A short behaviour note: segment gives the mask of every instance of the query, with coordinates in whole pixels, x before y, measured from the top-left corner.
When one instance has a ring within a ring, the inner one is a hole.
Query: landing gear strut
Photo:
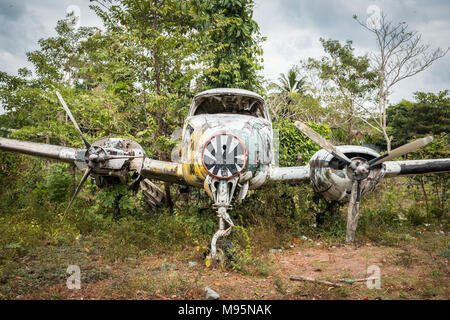
[[[238,177],[227,180],[214,178],[215,177],[208,176],[205,180],[204,186],[207,193],[213,198],[214,202],[213,208],[217,209],[217,215],[219,218],[219,230],[214,235],[211,242],[211,258],[214,262],[219,260],[217,253],[216,243],[219,238],[227,236],[231,233],[234,224],[227,211],[232,208],[231,203],[232,198],[238,182]],[[228,226],[225,230],[225,222]]]
[[[231,232],[234,225],[228,213],[227,212],[225,207],[219,207],[218,209],[219,225],[219,229],[214,235],[211,242],[211,258],[214,260],[219,260],[217,255],[216,244],[217,241],[219,237],[221,237],[228,236]],[[230,226],[226,229],[225,228],[225,222]]]

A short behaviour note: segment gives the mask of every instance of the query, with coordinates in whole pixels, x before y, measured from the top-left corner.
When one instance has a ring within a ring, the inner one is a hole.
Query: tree
[[[32,71],[23,68],[19,69],[18,76],[13,76],[0,72],[0,100],[6,112],[0,116],[0,127],[5,127],[9,129],[9,136],[13,138],[49,143],[58,145],[85,146],[61,106],[54,92],[58,90],[62,93],[85,134],[91,142],[105,136],[118,135],[126,136],[130,127],[125,114],[129,114],[131,110],[124,108],[125,101],[119,100],[114,91],[108,88],[110,81],[102,81],[103,86],[93,89],[101,75],[91,71],[88,78],[82,70],[86,70],[92,66],[92,58],[109,47],[105,45],[108,39],[101,39],[100,30],[96,28],[75,28],[76,17],[71,13],[66,18],[58,21],[56,29],[56,36],[39,40],[39,49],[26,54],[33,67]],[[45,185],[50,198],[64,189],[65,175],[55,180],[50,176]],[[42,167],[49,166],[50,161],[36,159],[31,160]],[[75,166],[72,166],[72,187],[75,188]],[[23,164],[27,161],[24,157],[14,156],[17,162]],[[92,46],[90,41],[93,37],[103,45]],[[103,80],[110,80],[106,69],[102,69]],[[30,174],[30,178],[35,179],[40,178]],[[58,196],[58,202],[64,198]]]
[[[98,0],[91,8],[102,18],[108,31],[122,41],[117,46],[122,46],[128,62],[128,66],[134,68],[133,85],[142,88],[139,101],[143,106],[143,110],[147,120],[147,127],[136,134],[145,139],[144,146],[151,149],[160,160],[170,160],[170,152],[175,143],[170,138],[170,134],[182,125],[182,120],[186,113],[190,95],[190,84],[197,72],[193,67],[194,57],[199,48],[199,34],[195,32],[197,18],[195,9],[196,1],[184,1],[162,0],[146,1],[122,0],[115,2],[107,0]],[[166,204],[171,206],[170,183],[165,183]]]
[[[393,146],[399,146],[407,143],[414,139],[430,135],[434,136],[433,142],[417,151],[407,156],[411,159],[446,158],[450,156],[448,135],[450,131],[450,104],[449,89],[436,93],[414,92],[415,102],[404,100],[397,104],[387,108],[387,117],[388,131],[394,138],[392,141]],[[439,175],[413,176],[408,179],[420,189],[424,199],[428,214],[434,214],[439,220],[448,210],[447,191],[450,186],[449,174],[441,174]]]
[[[267,104],[272,116],[272,121],[277,122],[283,120],[301,120],[307,122],[321,123],[328,116],[328,111],[322,107],[320,101],[308,93],[304,95],[295,92],[293,93],[270,93],[266,100]]]
[[[256,73],[259,66],[258,58],[260,54],[258,25],[251,19],[253,1],[241,0],[211,2],[200,0],[179,1],[171,0],[138,1],[134,0],[97,0],[90,6],[103,21],[105,32],[95,28],[75,28],[77,18],[72,14],[57,23],[57,36],[39,40],[40,49],[27,54],[34,67],[34,76],[24,68],[17,77],[0,73],[0,96],[3,108],[9,112],[0,119],[0,126],[18,130],[11,134],[18,138],[65,144],[77,145],[81,142],[75,130],[69,125],[57,99],[52,93],[56,89],[62,93],[89,139],[94,140],[106,135],[122,136],[134,139],[143,146],[149,156],[164,160],[170,160],[170,152],[176,143],[170,137],[173,131],[181,127],[194,91],[205,87],[225,86],[257,89],[260,81]],[[167,205],[171,205],[170,184],[165,183]],[[191,87],[195,80],[200,84],[196,89]],[[221,44],[216,49],[218,40]]]
[[[318,151],[320,150],[320,147],[301,132],[297,128],[291,120],[283,119],[274,124],[274,129],[278,130],[279,136],[279,166],[299,166],[299,158],[305,163],[309,162],[310,158]],[[312,127],[317,132],[327,139],[329,138],[331,132],[328,126],[323,124],[316,124],[311,122],[307,124]]]
[[[347,41],[345,45],[341,45],[339,41],[330,39],[328,40],[321,38],[320,41],[327,55],[318,60],[310,58],[306,65],[306,69],[317,69],[319,77],[327,84],[331,84],[332,89],[327,92],[334,92],[333,88],[337,89],[337,98],[333,107],[339,107],[339,110],[346,115],[348,125],[347,136],[347,143],[352,144],[352,132],[355,120],[359,114],[358,109],[364,108],[364,104],[370,100],[374,87],[373,82],[376,76],[375,73],[369,70],[369,61],[367,56],[355,56],[353,52],[352,41]]]
[[[265,39],[260,35],[258,23],[252,19],[254,0],[212,0],[204,2],[205,6],[202,11],[203,18],[199,23],[199,32],[205,34],[203,45],[201,61],[204,69],[201,78],[201,88],[205,89],[222,87],[231,88],[239,88],[262,92],[261,78],[258,74],[262,61],[261,57],[262,53],[261,43]]]
[[[410,31],[407,24],[404,22],[394,24],[383,11],[379,16],[375,15],[372,19],[377,19],[374,21],[370,20],[371,23],[363,24],[355,14],[353,17],[358,23],[375,36],[378,52],[370,55],[371,69],[377,73],[377,115],[372,117],[383,136],[387,144],[388,151],[391,151],[391,138],[388,134],[387,127],[387,115],[386,110],[388,97],[392,92],[393,87],[399,82],[405,79],[413,76],[425,70],[429,67],[437,60],[445,56],[450,49],[450,47],[444,50],[440,48],[432,50],[429,45],[423,44],[420,34],[416,31]]]
[[[97,27],[81,27],[75,30],[75,26],[78,18],[72,11],[63,20],[59,20],[55,29],[57,36],[39,40],[38,42],[40,49],[27,53],[28,60],[33,64],[35,71],[37,77],[44,78],[57,82],[66,82],[72,85],[76,80],[76,74],[82,62],[80,52],[82,42],[100,31]]]
[[[87,39],[98,32],[98,28],[84,28],[74,29],[76,18],[70,13],[65,19],[58,21],[56,29],[57,36],[39,40],[39,49],[32,52],[27,53],[28,60],[32,63],[34,73],[26,69],[19,69],[19,76],[12,76],[1,72],[0,79],[0,100],[3,107],[7,112],[0,117],[0,126],[16,130],[10,134],[14,137],[24,139],[36,140],[42,142],[76,146],[83,145],[74,127],[67,125],[67,117],[54,94],[55,89],[63,92],[68,102],[77,107],[72,110],[78,118],[89,138],[99,137],[100,134],[109,134],[116,131],[120,123],[110,120],[119,115],[114,108],[102,108],[103,105],[118,105],[113,96],[106,92],[104,94],[98,91],[87,94],[85,90],[74,89],[85,79],[79,78],[78,73],[83,64],[80,58],[84,54],[88,54],[87,50],[81,50],[82,44]],[[100,117],[106,124],[99,129],[98,125]]]
[[[267,102],[270,110],[272,113],[272,120],[277,121],[287,119],[293,120],[300,119],[307,121],[312,121],[316,119],[317,112],[310,112],[314,109],[321,109],[319,101],[306,92],[307,88],[305,78],[300,75],[299,67],[293,66],[288,70],[287,74],[281,73],[278,82],[273,82],[269,84],[267,88],[268,94]]]
[[[387,122],[389,130],[393,137],[392,143],[397,146],[405,144],[413,137],[418,138],[428,135],[434,135],[438,136],[443,133],[450,133],[450,103],[449,90],[439,91],[439,94],[420,92],[416,92],[414,95],[416,102],[412,102],[404,100],[397,104],[387,108]]]
[[[306,85],[305,78],[300,76],[299,70],[295,65],[288,70],[287,75],[281,73],[278,80],[280,84],[274,83],[273,86],[274,88],[278,89],[279,93],[292,93],[296,92],[297,93],[304,94],[306,90],[305,85]]]
[[[312,96],[309,91],[305,77],[301,75],[299,67],[295,65],[288,70],[287,74],[281,73],[278,82],[270,82],[266,89],[267,95],[267,100],[268,107],[271,112],[273,121],[277,122],[287,120],[301,120],[309,122],[320,122],[320,117],[324,115],[324,111],[320,104],[319,100]]]

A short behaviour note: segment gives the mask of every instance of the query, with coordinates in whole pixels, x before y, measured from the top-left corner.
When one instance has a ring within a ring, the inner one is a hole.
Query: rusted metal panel
[[[242,141],[247,151],[247,159],[245,167],[241,174],[249,171],[253,172],[255,176],[260,172],[268,170],[273,158],[273,136],[271,123],[265,119],[241,114],[202,114],[186,118],[183,132],[181,164],[183,175],[187,183],[201,188],[208,173],[203,164],[202,158],[203,154],[202,151],[206,143],[216,136],[221,135],[232,135]],[[250,189],[256,188],[256,185],[250,185]]]
[[[142,176],[151,179],[157,179],[162,181],[182,183],[185,184],[183,177],[182,169],[181,164],[150,159],[151,158],[145,158],[142,168],[141,173]]]

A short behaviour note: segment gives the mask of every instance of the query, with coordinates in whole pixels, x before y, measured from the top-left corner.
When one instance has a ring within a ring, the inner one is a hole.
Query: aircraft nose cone
[[[243,142],[235,136],[230,134],[220,134],[215,136],[214,136],[205,143],[202,152],[202,164],[208,173],[220,179],[229,179],[239,174],[245,167],[247,160],[247,151]]]

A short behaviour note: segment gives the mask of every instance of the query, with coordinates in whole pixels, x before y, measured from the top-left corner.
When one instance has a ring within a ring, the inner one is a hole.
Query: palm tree
[[[289,69],[287,75],[281,73],[279,79],[280,84],[275,84],[275,87],[279,90],[284,93],[292,93],[296,92],[297,93],[304,94],[306,89],[305,87],[306,83],[305,78],[300,76],[298,69],[295,65]]]
[[[298,67],[294,65],[288,70],[287,74],[281,73],[277,83],[273,82],[268,86],[269,94],[268,104],[275,118],[281,117],[282,118],[295,118],[298,114],[299,101],[298,100],[305,96],[307,89],[307,85],[305,77],[301,77]]]

